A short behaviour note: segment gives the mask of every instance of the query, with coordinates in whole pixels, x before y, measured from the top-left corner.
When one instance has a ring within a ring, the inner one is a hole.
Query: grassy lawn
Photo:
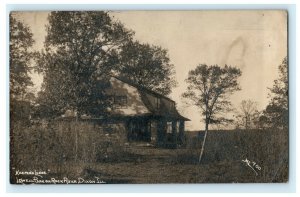
[[[41,170],[49,170],[49,174],[43,178],[74,179],[80,177],[86,180],[98,178],[106,183],[222,183],[242,183],[265,182],[286,182],[288,178],[288,132],[283,130],[262,130],[240,131],[209,131],[202,161],[198,164],[198,160],[204,132],[187,132],[186,141],[186,146],[174,149],[157,148],[153,146],[146,146],[146,143],[134,143],[128,144],[126,140],[118,138],[113,134],[108,136],[104,134],[86,132],[88,127],[83,126],[80,134],[77,152],[75,150],[75,141],[73,129],[51,127],[46,130],[38,127],[29,127],[24,131],[17,128],[14,135],[14,141],[19,143],[14,144],[11,159],[14,169],[27,171],[32,169]],[[14,170],[11,172],[11,182],[15,183],[18,177],[14,176]],[[243,161],[247,159],[250,161],[255,171]],[[76,161],[74,154],[79,153]]]
[[[97,176],[107,183],[236,183],[271,182],[285,182],[288,178],[288,159],[287,141],[284,140],[282,131],[252,131],[248,132],[218,131],[211,131],[208,136],[204,157],[200,165],[198,159],[201,142],[201,137],[191,136],[187,141],[187,146],[183,148],[173,149],[165,149],[146,146],[130,145],[126,147],[122,155],[111,155],[112,159],[108,159],[101,162],[94,163],[90,163],[85,171],[84,176],[89,177]],[[258,165],[259,170],[252,165],[256,173],[242,161],[246,159]]]
[[[187,154],[187,151],[193,151],[185,148],[181,149],[159,149],[151,147],[137,147],[131,146],[126,150],[131,153],[130,156],[130,161],[127,157],[127,161],[112,162],[90,163],[84,171],[83,176],[87,179],[97,177],[106,182],[107,183],[216,183],[251,182],[255,182],[258,178],[254,172],[240,161],[223,161],[212,163],[197,164],[197,152],[195,153]],[[183,155],[191,157],[181,158]]]

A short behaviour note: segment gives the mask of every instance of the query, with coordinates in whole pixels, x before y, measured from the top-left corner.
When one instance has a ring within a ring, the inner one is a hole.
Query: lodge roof
[[[138,89],[139,91],[149,93],[155,95],[157,97],[164,98],[175,103],[175,101],[166,96],[161,94],[149,89],[137,84],[136,84],[129,80],[125,78],[117,76],[111,76],[125,83]]]
[[[134,87],[139,91],[143,102],[148,109],[151,113],[152,115],[157,116],[170,117],[168,118],[175,119],[189,121],[191,120],[181,115],[180,114],[177,110],[175,105],[175,101],[166,96],[156,92],[152,90],[150,90],[139,85],[133,83],[127,79],[122,78],[114,76],[113,77],[122,82]],[[160,107],[158,108],[151,103],[146,95],[146,94],[150,94],[153,95],[158,98],[162,98],[165,99],[173,104],[173,107],[168,106],[167,107],[168,103],[162,102]]]

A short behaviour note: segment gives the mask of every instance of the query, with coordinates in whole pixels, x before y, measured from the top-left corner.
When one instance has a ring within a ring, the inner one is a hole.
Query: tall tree
[[[288,61],[286,56],[278,68],[279,70],[279,78],[275,80],[274,79],[274,84],[272,88],[269,88],[271,92],[269,96],[271,99],[265,110],[264,114],[268,119],[270,125],[274,127],[283,128],[288,128]]]
[[[24,24],[16,19],[12,11],[9,18],[9,75],[10,79],[9,83],[10,93],[10,155],[10,171],[13,172],[14,171],[13,166],[18,163],[18,159],[17,154],[18,148],[15,144],[17,143],[16,139],[24,133],[23,130],[17,129],[16,125],[27,123],[29,119],[30,113],[30,103],[28,101],[32,95],[28,93],[27,88],[33,84],[29,75],[31,68],[30,63],[32,56],[30,49],[34,42],[31,31],[30,31],[29,27]],[[11,175],[10,177],[11,182],[14,180]]]
[[[248,129],[252,128],[259,117],[259,113],[257,109],[257,103],[251,100],[244,100],[240,103],[239,110],[236,117],[238,119],[236,120],[238,125],[236,126],[240,127],[240,126],[247,130]]]
[[[31,48],[34,42],[31,31],[28,26],[19,21],[18,21],[11,12],[9,20],[10,24],[9,25],[9,47],[10,80],[10,110],[11,118],[17,118],[28,119],[29,117],[30,102],[28,100],[29,97],[32,96],[28,91],[28,87],[34,85],[29,75],[31,68],[31,61],[33,54]]]
[[[39,58],[39,70],[44,73],[44,82],[42,91],[43,105],[50,109],[56,109],[49,114],[62,113],[67,108],[76,110],[78,115],[82,114],[86,114],[99,116],[105,112],[105,106],[100,104],[107,103],[103,94],[104,80],[111,71],[114,65],[121,46],[132,38],[133,32],[128,30],[120,23],[112,20],[107,12],[91,12],[73,11],[71,12],[51,12],[48,17],[49,23],[45,43],[46,51],[41,54]]]
[[[34,42],[32,38],[32,34],[28,26],[27,26],[13,17],[12,13],[10,16],[10,24],[9,29],[10,27],[9,37],[10,35],[9,45],[10,49],[9,52],[10,60],[9,58],[10,68],[10,95],[11,99],[22,100],[25,95],[27,87],[33,85],[30,76],[29,78],[29,73],[31,69],[30,64],[32,57],[32,53],[30,50]]]
[[[39,105],[35,115],[39,117],[43,117],[47,118],[52,117],[56,117],[64,113],[68,110],[76,110],[74,106],[76,106],[76,97],[73,85],[74,85],[75,81],[69,69],[67,65],[71,62],[70,57],[66,52],[62,53],[61,51],[58,53],[52,53],[48,52],[40,54],[37,63],[38,65],[42,65],[42,68],[37,68],[42,70],[43,76],[43,82],[41,88],[41,90],[38,94],[37,101],[38,105]]]
[[[40,66],[39,70],[44,73],[44,79],[42,92],[39,99],[40,103],[40,112],[47,112],[49,116],[54,117],[63,113],[68,109],[75,111],[75,115],[79,118],[83,114],[99,117],[107,114],[107,109],[110,103],[105,94],[105,87],[107,83],[107,78],[116,62],[118,52],[123,44],[132,39],[133,32],[129,31],[120,23],[112,20],[107,12],[97,11],[90,12],[82,11],[73,11],[71,12],[51,12],[48,17],[49,24],[47,28],[47,34],[45,42],[46,51],[41,54],[38,62]],[[75,161],[77,161],[78,155],[78,132],[75,128]]]
[[[240,69],[233,67],[225,65],[225,67],[219,67],[218,65],[208,66],[204,64],[200,64],[193,70],[189,71],[188,78],[185,80],[188,84],[187,91],[183,93],[183,97],[188,99],[196,106],[202,111],[202,115],[204,115],[205,127],[205,133],[199,158],[199,164],[202,158],[206,139],[208,130],[209,124],[222,121],[228,121],[228,120],[223,113],[228,111],[231,107],[231,103],[228,98],[228,97],[236,91],[240,90],[238,79],[241,75]]]
[[[171,89],[176,86],[176,82],[174,78],[174,72],[175,74],[174,66],[170,62],[168,55],[167,50],[160,47],[147,44],[142,44],[137,41],[132,41],[123,46],[119,58],[119,64],[117,72],[118,72],[120,77],[128,79],[134,83],[162,94],[167,95],[171,93]]]

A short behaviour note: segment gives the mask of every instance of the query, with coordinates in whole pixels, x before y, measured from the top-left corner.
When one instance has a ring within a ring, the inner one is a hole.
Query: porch
[[[176,119],[168,117],[132,117],[126,121],[127,138],[129,142],[150,142],[156,146],[161,147],[171,148],[175,148],[179,145],[184,144],[184,134],[185,120],[181,119]]]

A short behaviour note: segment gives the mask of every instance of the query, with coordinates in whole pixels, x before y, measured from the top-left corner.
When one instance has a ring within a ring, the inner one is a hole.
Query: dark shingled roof
[[[164,98],[173,102],[176,102],[174,101],[168,97],[164,95],[161,94],[149,89],[137,84],[136,84],[129,80],[122,77],[112,76],[115,78],[136,88],[140,91],[149,93],[158,97],[163,98]]]
[[[191,120],[187,118],[180,115],[175,106],[175,101],[169,98],[164,95],[160,94],[156,92],[143,87],[139,85],[133,83],[127,79],[122,78],[114,76],[113,77],[127,84],[136,88],[137,88],[141,95],[142,100],[145,105],[148,109],[153,115],[158,116],[168,117],[173,119],[189,121]],[[170,107],[166,106],[166,104],[165,102],[161,102],[161,105],[159,109],[151,103],[146,95],[146,94],[150,94],[156,97],[165,99],[169,102],[172,102],[174,105],[174,107],[170,109]]]

